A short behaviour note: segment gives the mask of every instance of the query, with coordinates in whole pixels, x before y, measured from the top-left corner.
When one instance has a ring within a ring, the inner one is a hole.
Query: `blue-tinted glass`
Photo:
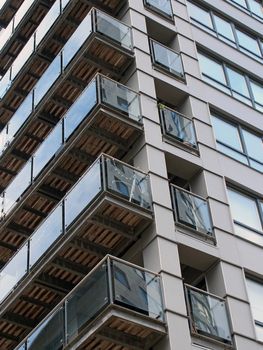
[[[199,53],[198,58],[199,56],[199,61],[202,73],[209,77],[210,77],[224,85],[226,85],[226,81],[224,72],[223,68],[221,64],[206,56]]]
[[[239,45],[246,49],[247,50],[259,56],[261,56],[260,48],[256,39],[237,29],[236,29]]]
[[[250,9],[252,12],[253,13],[263,19],[263,8],[262,3],[261,1],[253,0],[248,0]]]
[[[258,83],[257,83],[254,81],[250,80],[251,87],[255,102],[262,106],[263,106],[263,86]]]
[[[228,67],[227,66],[227,71],[231,87],[234,91],[239,93],[244,96],[248,98],[250,97],[246,81],[245,77],[241,74],[234,70]]]
[[[235,40],[232,29],[231,24],[220,17],[216,15],[214,15],[214,20],[216,25],[217,31],[219,34],[227,38],[232,41],[236,41]]]
[[[209,12],[205,10],[190,2],[188,4],[188,8],[190,15],[190,17],[202,24],[211,29],[214,29],[213,26],[211,18]]]
[[[224,121],[221,119],[214,116],[212,116],[212,121],[217,140],[227,145],[240,151],[241,152],[243,152],[242,144],[241,143],[239,133],[237,127]]]
[[[263,163],[263,145],[262,138],[251,133],[245,130],[242,130],[243,135],[247,151],[249,155],[250,156],[255,159],[258,160]]]

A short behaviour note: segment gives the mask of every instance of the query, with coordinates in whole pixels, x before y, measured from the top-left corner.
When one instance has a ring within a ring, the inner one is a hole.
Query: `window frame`
[[[191,4],[199,8],[204,11],[209,15],[213,28],[211,28],[205,24],[193,17],[189,14],[189,16],[193,24],[195,24],[202,29],[206,30],[206,31],[225,43],[237,49],[241,52],[253,58],[262,63],[263,61],[263,46],[261,43],[263,39],[250,33],[243,28],[236,24],[232,21],[226,18],[219,13],[211,9],[200,4],[193,0],[188,0],[188,4]],[[238,31],[248,36],[257,42],[258,48],[261,54],[260,56],[254,52],[240,44],[240,40],[238,38]],[[220,33],[217,27],[215,19],[216,16],[220,18],[231,25],[232,33],[233,33],[234,41]],[[188,7],[188,11],[190,13],[189,8]]]
[[[171,0],[168,0],[170,4],[170,7],[171,13],[169,14],[164,11],[163,11],[152,5],[148,2],[150,0],[143,0],[144,7],[149,10],[156,14],[158,14],[163,17],[170,20],[170,21],[174,22],[173,18],[174,16]]]
[[[249,0],[244,0],[246,4],[246,7],[243,6],[236,1],[234,0],[228,0],[229,2],[235,4],[233,5],[239,8],[250,15],[250,16],[254,17],[260,21],[262,21],[263,23],[263,14],[262,12],[262,17],[258,15],[254,12],[252,10],[250,6],[250,4]],[[257,2],[259,1],[253,0],[251,0]]]
[[[249,164],[246,164],[235,158],[229,155],[218,149],[217,150],[227,156],[234,159],[239,162],[255,170],[260,172],[260,171],[251,165],[251,161],[253,161],[263,166],[263,163],[258,160],[257,159],[252,157],[248,152],[245,139],[243,134],[243,130],[261,139],[263,144],[263,136],[254,132],[252,132],[248,129],[242,126],[241,124],[230,121],[217,113],[218,112],[212,111],[211,110],[210,114],[212,118],[216,118],[236,128],[239,138],[243,152],[227,144],[222,141],[217,139],[216,135],[215,128],[212,121],[212,126],[214,131],[214,135],[216,142],[217,143],[238,153],[242,156],[245,156],[248,163]]]

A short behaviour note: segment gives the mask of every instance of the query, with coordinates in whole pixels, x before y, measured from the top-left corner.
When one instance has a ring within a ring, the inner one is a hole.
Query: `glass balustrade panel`
[[[24,277],[27,272],[27,258],[28,246],[26,243],[20,250],[7,264],[2,270],[0,273],[0,302],[7,296],[21,279],[23,277]]]
[[[12,19],[11,21],[5,29],[2,29],[0,39],[0,52],[5,45],[11,36],[13,32],[13,25],[14,23]]]
[[[63,10],[71,0],[61,0],[61,4]]]
[[[86,40],[90,35],[92,32],[92,26],[91,11],[84,19],[73,34],[65,45],[63,51],[63,66],[64,70],[65,68],[69,63],[82,46]]]
[[[193,325],[196,332],[203,335],[209,336],[218,340],[222,340],[226,342],[231,343],[231,333],[228,318],[225,302],[222,300],[212,296],[194,290],[188,289],[189,298]]]
[[[107,15],[102,12],[98,11],[96,11],[96,31],[105,36],[116,42],[123,47],[129,50],[132,50],[133,46],[132,44],[131,31],[130,27],[118,21],[112,17]]]
[[[1,154],[4,150],[8,139],[8,129],[6,125],[3,130],[0,133],[0,156]]]
[[[60,53],[54,60],[39,80],[35,87],[34,94],[34,106],[38,106],[37,105],[43,97],[48,91],[59,76],[61,73],[61,68],[62,70],[61,63],[61,58]]]
[[[105,163],[106,167],[107,187],[108,190],[119,195],[123,197],[129,201],[137,204],[147,209],[151,209],[152,202],[151,201],[151,195],[148,176],[126,165],[111,158],[106,158]]]
[[[80,285],[70,297],[66,303],[66,313],[67,315],[66,324],[68,335],[68,342],[75,338],[100,311],[109,304],[108,288],[107,267],[106,263],[103,263],[87,278],[85,282]]]
[[[206,201],[202,199],[184,191],[176,188],[174,188],[175,194],[177,217],[178,221],[191,227],[196,230],[206,234],[212,234],[212,227],[209,209]]]
[[[116,303],[133,310],[156,319],[163,320],[163,310],[160,285],[160,278],[153,274],[136,268],[117,261],[112,260],[112,267],[114,295],[114,301]]]
[[[4,200],[4,212],[7,213],[11,208],[19,199],[20,197],[27,188],[31,183],[32,162],[30,159],[27,164],[24,167],[14,179],[5,191]]]
[[[17,75],[26,62],[34,51],[35,47],[35,40],[34,36],[32,36],[17,57],[12,66],[11,77],[13,81]]]
[[[38,46],[41,41],[59,16],[61,12],[60,7],[60,0],[57,0],[53,5],[44,18],[41,22],[36,31],[36,46]]]
[[[15,30],[23,18],[26,13],[34,2],[36,0],[24,0],[24,1],[20,7],[15,15],[14,20],[14,30]]]
[[[7,139],[8,143],[11,143],[15,135],[20,128],[28,118],[30,115],[32,111],[33,107],[33,95],[34,94],[30,93],[23,102],[17,110],[11,119],[8,125],[8,132]]]
[[[62,221],[62,205],[59,205],[51,214],[46,220],[37,230],[33,235],[30,240],[29,263],[30,269],[39,259],[50,247],[55,241],[63,232]]]
[[[64,312],[63,308],[59,308],[56,312],[49,317],[43,324],[34,331],[27,341],[27,350],[59,350],[63,348],[64,330]]]
[[[97,103],[97,95],[96,80],[93,80],[83,92],[67,113],[64,120],[65,130],[65,137],[66,139],[73,133],[83,120],[90,113]]]
[[[180,54],[177,53],[156,42],[152,41],[153,52],[154,56],[154,63],[159,66],[178,76],[183,77],[184,75],[183,67],[181,58]]]
[[[1,79],[0,82],[0,98],[4,98],[3,97],[11,85],[11,69],[9,69]]]
[[[67,196],[65,204],[65,216],[66,226],[69,226],[76,218],[85,208],[86,206],[90,204],[93,199],[98,195],[102,188],[101,169],[100,160],[97,160],[91,167],[88,171],[77,184]]]
[[[170,109],[163,108],[161,111],[163,118],[164,125],[165,129],[165,133],[184,143],[196,148],[197,144],[195,134],[193,123],[190,119],[184,117],[180,114],[174,111],[168,110]]]
[[[140,106],[139,95],[134,92],[130,90],[126,87],[111,80],[100,76],[100,85],[101,99],[103,103],[123,112],[130,118],[136,120],[138,123],[141,119],[141,113]]]
[[[148,5],[169,16],[170,17],[172,17],[173,13],[172,14],[172,9],[170,0],[145,0],[146,5]]]
[[[33,177],[35,178],[40,172],[47,164],[52,158],[61,146],[62,144],[62,135],[63,131],[62,127],[62,123],[60,122],[53,130],[48,136],[35,153],[33,163]]]

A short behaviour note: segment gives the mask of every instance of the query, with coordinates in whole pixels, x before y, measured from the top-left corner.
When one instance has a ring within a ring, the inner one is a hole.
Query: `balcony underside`
[[[96,264],[108,253],[119,256],[137,239],[139,234],[151,223],[152,217],[150,212],[119,198],[115,195],[104,193],[97,198],[78,218],[71,226],[66,234],[61,236],[44,257],[45,265],[41,260],[35,265],[30,274],[26,276],[19,286],[2,304],[2,311],[0,319],[0,349],[11,349],[17,342],[13,338],[18,337],[17,341],[21,341],[50,311],[65,295],[69,293]],[[9,344],[6,348],[5,343]]]
[[[103,152],[115,157],[122,158],[142,133],[142,128],[138,123],[134,122],[127,117],[104,107],[99,104],[80,126],[66,143],[57,156],[52,159],[24,195],[2,222],[0,233],[0,261],[6,262],[50,212],[57,203],[82,175],[96,158]],[[11,156],[10,164],[15,164]]]
[[[114,305],[107,309],[94,320],[91,324],[84,328],[80,335],[65,349],[70,350],[91,350],[96,349],[105,350],[109,349],[114,350],[133,350],[150,349],[160,338],[166,334],[166,330],[163,323],[153,319],[151,319],[140,314],[124,308]]]
[[[89,41],[88,45],[79,52],[74,60],[74,64],[67,68],[62,76],[54,83],[49,92],[40,102],[34,114],[33,113],[22,128],[18,133],[15,139],[8,147],[0,159],[0,174],[1,190],[3,190],[26,162],[66,112],[83,90],[96,72],[102,72],[114,77],[119,75],[130,63],[133,57],[132,55],[113,46],[107,43],[96,35]],[[15,110],[17,101],[15,97],[8,102],[8,107]]]
[[[6,27],[14,16],[16,12],[20,6],[22,4],[23,0],[6,0],[0,12],[0,25],[4,28]]]

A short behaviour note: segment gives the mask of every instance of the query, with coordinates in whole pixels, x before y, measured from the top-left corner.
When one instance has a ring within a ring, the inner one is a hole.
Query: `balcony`
[[[193,287],[186,285],[186,291],[188,312],[190,319],[190,325],[191,331],[194,336],[198,336],[205,339],[212,340],[217,342],[224,343],[224,346],[229,347],[233,346],[232,342],[229,317],[227,310],[226,301],[223,299]]]
[[[119,256],[133,243],[152,221],[152,202],[148,176],[141,172],[111,157],[102,155],[92,165],[46,219],[26,241],[22,247],[4,267],[1,272],[0,287],[1,310],[0,321],[4,329],[10,329],[3,338],[9,339],[18,334],[25,336],[25,323],[28,331],[36,326],[35,320],[43,319],[49,311],[50,305],[55,305],[68,293],[73,289],[76,285],[105,255],[109,253]],[[32,308],[34,304],[34,313],[29,315],[28,310]]]
[[[173,204],[175,218],[177,225],[187,228],[205,238],[213,241],[215,240],[213,232],[213,229],[210,211],[208,202],[203,198],[174,185],[171,185],[172,202]]]
[[[145,7],[166,17],[170,19],[173,19],[173,13],[172,9],[171,0],[144,0]]]
[[[189,118],[159,103],[159,110],[161,121],[163,135],[169,140],[179,142],[177,143],[192,150],[196,150],[197,146],[196,135],[194,126],[193,121]]]
[[[181,55],[175,51],[170,49],[163,45],[151,39],[150,40],[151,56],[153,65],[155,68],[172,75],[173,76],[180,79],[184,80],[184,72]]]
[[[45,72],[38,81],[35,87],[24,100],[18,109],[9,102],[7,107],[15,112],[9,123],[2,131],[0,137],[7,141],[2,141],[3,146],[2,155],[0,159],[0,173],[2,191],[30,157],[36,149],[67,111],[97,71],[104,71],[109,75],[119,77],[133,58],[130,28],[100,11],[92,9],[81,23],[65,45],[62,52],[58,54]],[[17,102],[14,98],[13,104]]]
[[[4,194],[2,206],[2,220],[0,232],[0,259],[3,263],[8,260],[32,232],[45,218],[64,195],[83,174],[96,158],[104,151],[113,156],[120,157],[124,156],[142,133],[142,125],[139,95],[123,85],[101,75],[97,75],[86,88],[65,115],[63,121],[55,127],[21,171],[6,189]]]
[[[34,330],[19,349],[25,347],[29,350],[50,349],[87,349],[92,348],[101,349],[116,346],[135,349],[148,349],[166,333],[163,316],[163,306],[160,276],[119,259],[109,256],[101,261],[48,317],[38,328]],[[87,300],[93,300],[93,303],[87,303]]]
[[[24,0],[2,0],[0,4],[0,25],[2,28],[6,28],[6,27],[14,16],[16,12],[21,5],[23,1]]]

